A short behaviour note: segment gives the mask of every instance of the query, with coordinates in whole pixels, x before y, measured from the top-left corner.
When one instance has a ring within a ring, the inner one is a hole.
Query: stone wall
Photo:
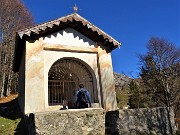
[[[105,115],[103,111],[103,109],[96,109],[88,108],[86,109],[82,109],[76,110],[74,109],[54,111],[52,112],[47,112],[30,114],[27,118],[27,123],[30,135],[38,134],[39,135],[45,134],[46,135],[104,135],[105,133]]]
[[[134,135],[141,134],[146,135],[151,134],[160,135],[165,135],[171,133],[175,133],[174,115],[173,111],[171,109],[170,114],[169,116],[168,113],[168,108],[157,108],[147,109],[143,108],[145,109],[129,109],[123,110],[111,111],[106,113],[106,127],[107,131],[106,132],[111,135]]]
[[[48,112],[29,114],[26,120],[29,132],[30,135],[38,134],[39,135],[45,134],[46,135],[104,135],[148,135],[166,135],[171,133],[175,134],[176,128],[174,122],[174,114],[172,110],[168,114],[168,108],[136,109],[129,109],[113,111],[106,112],[106,118],[103,109],[98,109],[88,108],[86,109],[82,109],[74,110],[76,109],[63,110]],[[106,127],[106,134],[105,131],[105,125]]]

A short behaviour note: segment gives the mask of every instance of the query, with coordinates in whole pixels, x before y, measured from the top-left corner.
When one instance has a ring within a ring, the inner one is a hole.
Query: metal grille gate
[[[93,79],[91,74],[87,67],[80,62],[76,60],[72,59],[60,59],[54,63],[51,67],[48,74],[48,97],[49,105],[62,105],[64,101],[68,102],[68,108],[73,108],[75,107],[76,91],[78,90],[80,82],[84,84],[85,88],[88,89],[91,95],[92,102],[95,102]]]

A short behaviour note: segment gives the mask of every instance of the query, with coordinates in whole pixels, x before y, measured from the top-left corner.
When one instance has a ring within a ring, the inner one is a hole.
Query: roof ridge
[[[48,27],[51,28],[55,25],[59,26],[61,23],[62,22],[67,22],[67,20],[71,21],[73,20],[77,21],[81,21],[84,26],[87,25],[87,28],[93,30],[91,31],[95,31],[100,35],[102,35],[105,40],[107,39],[110,41],[108,42],[113,42],[113,43],[116,47],[116,45],[118,46],[122,44],[120,42],[116,40],[108,34],[96,26],[92,23],[87,20],[83,17],[77,13],[73,13],[71,14],[70,14],[66,16],[61,17],[50,21],[39,24],[17,31],[17,33],[20,37],[21,38],[25,35],[26,35],[30,36],[32,32],[37,33],[35,34],[39,34],[40,31],[45,31]]]

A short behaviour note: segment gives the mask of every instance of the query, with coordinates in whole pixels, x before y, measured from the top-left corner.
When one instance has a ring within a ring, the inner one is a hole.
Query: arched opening
[[[68,108],[75,108],[76,91],[78,90],[80,82],[84,84],[85,88],[90,91],[92,103],[98,102],[97,101],[97,93],[96,91],[97,87],[95,81],[95,75],[91,72],[93,72],[91,68],[81,60],[74,58],[64,58],[57,60],[51,67],[48,73],[48,101],[49,105],[63,105],[64,100],[68,104]]]

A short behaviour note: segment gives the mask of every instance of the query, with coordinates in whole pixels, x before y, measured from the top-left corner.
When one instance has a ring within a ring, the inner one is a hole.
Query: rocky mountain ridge
[[[131,78],[125,75],[114,72],[114,74],[113,72],[115,84],[116,90],[117,88],[121,90],[125,87],[128,87],[129,82],[132,80]]]

